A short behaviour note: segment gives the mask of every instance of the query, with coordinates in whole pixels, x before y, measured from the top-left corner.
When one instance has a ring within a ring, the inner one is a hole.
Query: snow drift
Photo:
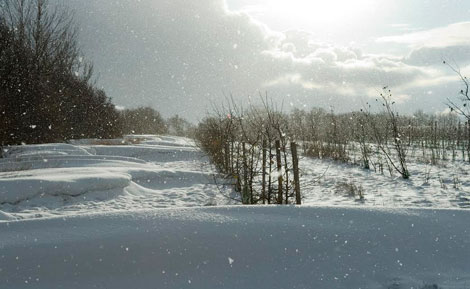
[[[4,158],[0,159],[0,221],[55,216],[65,216],[98,212],[108,212],[137,210],[154,208],[200,206],[217,203],[228,204],[232,201],[220,194],[220,190],[214,183],[214,171],[203,154],[197,149],[192,141],[186,138],[162,136],[129,136],[123,139],[109,140],[80,140],[67,144],[52,144],[15,146],[6,148]],[[227,195],[232,190],[227,187]]]
[[[0,223],[0,288],[142,288],[362,288],[434,288],[470,288],[470,215],[468,211],[454,210],[411,209],[398,211],[350,208],[316,207],[236,207],[173,209],[94,215]]]

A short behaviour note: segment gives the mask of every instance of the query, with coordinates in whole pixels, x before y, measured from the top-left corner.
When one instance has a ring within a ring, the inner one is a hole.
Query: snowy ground
[[[200,206],[218,204],[230,204],[229,193],[219,193],[223,188],[214,184],[214,172],[204,156],[194,145],[192,141],[184,138],[145,136],[138,136],[135,141],[131,139],[106,141],[85,140],[71,144],[28,145],[11,148],[0,161],[0,220],[56,216],[99,212],[122,211],[154,208]]]
[[[5,158],[0,159],[0,220],[6,220],[69,215],[99,212],[111,212],[158,208],[237,204],[228,187],[222,186],[223,180],[214,181],[214,171],[202,153],[196,148],[190,139],[165,136],[135,136],[119,140],[83,140],[68,144],[27,145],[10,148],[4,153]],[[470,208],[470,164],[459,160],[443,162],[435,166],[416,161],[410,162],[409,167],[412,176],[410,180],[403,180],[397,175],[391,176],[387,170],[383,174],[355,166],[327,160],[302,158],[300,162],[302,176],[301,181],[304,204],[333,206],[393,207]],[[348,194],[352,186],[364,193],[365,198],[360,201]]]
[[[214,184],[214,175],[211,167],[203,155],[189,139],[168,137],[138,136],[135,145],[130,139],[110,141],[106,146],[94,140],[85,140],[71,144],[54,144],[23,146],[15,147],[6,152],[6,157],[0,160],[0,219],[25,218],[69,215],[79,213],[103,212],[152,208],[200,206],[218,203],[228,204],[231,200],[219,193],[219,187]]]
[[[387,169],[382,174],[373,170],[366,170],[359,166],[326,160],[303,158],[300,163],[302,173],[301,184],[304,194],[304,203],[320,205],[347,205],[381,207],[422,207],[445,208],[470,208],[470,163],[463,161],[441,161],[437,166],[415,161],[410,162],[408,167],[412,177],[408,180],[404,180],[395,172],[392,177]],[[356,198],[349,196],[348,192],[351,185],[363,191],[365,199],[359,202]]]
[[[65,218],[38,219],[0,224],[0,288],[69,288],[111,288],[115,289],[144,288],[252,288],[267,289],[280,288],[411,289],[466,289],[470,288],[470,213],[465,210],[409,209],[402,210],[326,207],[261,206],[249,207],[236,206],[213,208],[165,209],[77,216]]]
[[[433,166],[417,162],[410,164],[412,179],[406,180],[331,161],[303,158],[301,162],[304,203],[303,207],[285,206],[232,207],[223,205],[237,204],[227,187],[214,183],[214,172],[204,156],[190,140],[176,137],[141,136],[107,141],[85,140],[70,143],[11,147],[0,161],[0,288],[300,288],[470,289],[470,210],[461,209],[469,206],[470,177],[466,174],[470,165],[459,161]],[[366,198],[361,202],[347,195],[348,184],[362,189]]]

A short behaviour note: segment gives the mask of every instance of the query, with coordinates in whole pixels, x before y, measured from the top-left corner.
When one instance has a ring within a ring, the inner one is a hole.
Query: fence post
[[[468,162],[470,162],[470,121],[467,120],[466,126],[467,130],[467,154]]]
[[[285,183],[285,198],[284,200],[285,204],[288,204],[289,194],[289,170],[287,156],[287,141],[284,145],[283,143],[281,150],[282,149],[284,160],[284,165],[285,177],[287,178],[283,178],[283,179]]]
[[[278,204],[282,204],[283,196],[283,191],[282,182],[283,184],[282,170],[281,155],[280,140],[276,140],[275,142],[276,152],[277,169],[278,179]]]
[[[268,178],[268,197],[267,195],[268,200],[268,204],[271,204],[272,196],[272,172],[273,160],[272,147],[272,143],[269,139],[268,146],[267,150],[268,148],[269,155],[268,153],[269,159]]]
[[[301,195],[300,188],[299,173],[298,162],[297,145],[295,142],[291,142],[291,149],[293,165],[294,181],[294,185],[296,201],[296,204],[299,205],[301,204]]]
[[[237,192],[241,192],[242,190],[241,183],[241,179],[240,162],[240,144],[238,141],[237,145],[236,162],[236,178],[237,176],[236,185],[236,190]]]
[[[225,141],[224,152],[224,165],[225,173],[227,173],[227,175],[230,171],[230,146],[229,141]]]
[[[249,196],[250,204],[254,204],[255,203],[254,199],[253,188],[253,181],[255,173],[255,167],[254,169],[255,159],[254,161],[255,155],[255,147],[252,145],[250,145],[250,153],[249,172]]]
[[[246,153],[246,143],[244,142],[242,142],[242,151],[243,157],[242,155],[243,167],[243,180],[242,199],[242,203],[244,204],[248,204],[250,199],[249,196],[248,177],[248,167]]]
[[[266,152],[266,141],[267,140],[263,139],[262,144],[262,193],[261,197],[264,205],[266,202]]]
[[[233,174],[235,170],[234,161],[235,157],[234,156],[235,151],[234,146],[235,141],[232,139],[231,138],[230,145],[231,145],[230,152],[231,171],[232,175]]]

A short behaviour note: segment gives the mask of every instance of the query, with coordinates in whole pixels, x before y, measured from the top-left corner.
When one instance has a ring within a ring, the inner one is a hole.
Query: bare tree
[[[447,104],[451,111],[455,111],[466,119],[467,123],[468,132],[470,132],[470,83],[467,77],[462,74],[460,68],[456,65],[452,65],[444,60],[443,63],[449,67],[460,79],[463,87],[460,91],[458,97],[459,103],[456,102],[449,98],[447,98]],[[467,147],[468,159],[470,163],[470,133],[467,133]]]
[[[463,116],[468,120],[470,119],[470,97],[469,93],[470,89],[470,83],[467,77],[462,74],[460,68],[456,65],[452,65],[445,61],[442,62],[448,66],[451,70],[457,74],[460,79],[463,86],[459,93],[459,99],[460,103],[457,103],[451,99],[447,97],[447,102],[449,107],[451,111],[455,111],[459,114]]]
[[[407,166],[407,149],[406,145],[402,140],[403,134],[402,129],[399,124],[399,116],[393,106],[395,103],[392,99],[391,90],[384,86],[382,94],[380,94],[381,98],[381,103],[383,107],[387,122],[385,123],[385,127],[379,127],[376,120],[373,119],[369,109],[365,110],[365,114],[369,121],[377,146],[385,156],[390,166],[405,179],[409,179],[410,175]],[[393,151],[396,155],[396,158],[393,157],[393,154],[389,147],[388,143],[389,137],[388,133],[391,133]]]

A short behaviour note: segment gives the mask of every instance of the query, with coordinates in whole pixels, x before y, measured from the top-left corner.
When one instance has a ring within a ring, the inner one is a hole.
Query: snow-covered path
[[[438,288],[470,288],[470,212],[462,210],[443,210],[421,209],[395,210],[328,207],[239,207],[167,209],[74,216],[66,218],[38,219],[0,224],[0,288],[115,288],[238,288],[394,288]]]

